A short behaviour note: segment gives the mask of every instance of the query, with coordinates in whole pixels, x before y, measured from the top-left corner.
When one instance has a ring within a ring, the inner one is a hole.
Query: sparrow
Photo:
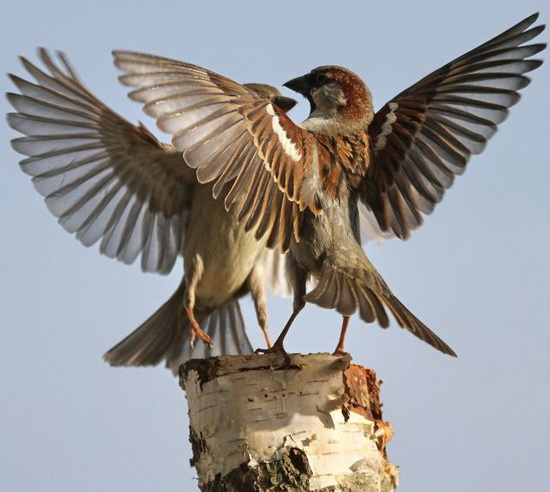
[[[123,71],[120,81],[133,88],[129,97],[143,104],[144,112],[156,118],[158,128],[172,135],[172,144],[182,152],[189,167],[196,169],[198,182],[213,183],[213,197],[223,199],[226,210],[237,206],[236,217],[259,240],[287,254],[287,275],[294,291],[293,313],[271,350],[284,353],[284,339],[294,319],[307,302],[339,311],[344,317],[336,353],[344,352],[344,339],[350,316],[356,313],[367,323],[377,321],[384,328],[389,325],[388,310],[400,326],[447,355],[456,356],[454,351],[401,303],[369,260],[360,245],[358,218],[363,208],[374,215],[381,231],[406,239],[422,222],[422,215],[430,213],[473,154],[480,153],[530,80],[524,74],[539,67],[542,61],[529,58],[544,49],[546,44],[527,44],[544,30],[544,25],[532,27],[539,14],[534,14],[482,45],[439,68],[393,98],[375,113],[370,92],[364,82],[353,72],[340,66],[321,66],[283,85],[307,97],[311,110],[308,119],[299,126],[273,104],[226,77],[195,65],[136,52],[114,51],[115,64]],[[306,280],[311,276],[318,281],[314,289],[306,293]]]
[[[104,359],[113,366],[132,366],[155,365],[163,360],[175,373],[181,363],[190,358],[216,355],[252,352],[252,346],[246,334],[238,299],[251,292],[259,322],[269,347],[266,289],[276,290],[284,263],[280,253],[268,250],[237,222],[234,210],[226,211],[222,203],[212,197],[212,185],[199,185],[194,170],[188,167],[180,151],[160,141],[141,124],[135,126],[110,109],[85,88],[63,53],[59,53],[59,64],[42,48],[39,53],[45,71],[23,58],[22,63],[35,82],[9,75],[20,92],[6,95],[17,112],[7,115],[10,126],[26,136],[12,140],[13,149],[28,157],[19,163],[23,171],[32,176],[34,185],[62,226],[88,247],[100,241],[100,252],[129,264],[141,256],[141,268],[147,272],[170,273],[179,254],[184,257],[184,277],[174,294],[136,330],[106,353]],[[263,84],[246,84],[247,89],[285,113],[296,104],[296,100],[283,96],[276,88]],[[194,347],[192,342],[196,336],[207,343]]]

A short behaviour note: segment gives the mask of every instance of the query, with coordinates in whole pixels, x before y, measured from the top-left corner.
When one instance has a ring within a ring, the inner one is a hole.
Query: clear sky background
[[[367,252],[399,298],[456,350],[458,360],[444,356],[393,324],[387,331],[353,318],[347,343],[355,362],[375,369],[381,379],[385,416],[394,426],[395,438],[388,448],[390,460],[399,466],[402,492],[543,491],[550,453],[550,197],[550,66],[549,62],[532,74],[534,81],[482,155],[473,158],[465,175],[459,178],[434,213],[409,241],[368,245]],[[187,405],[175,378],[163,368],[112,369],[102,361],[102,354],[141,323],[169,297],[181,279],[181,262],[168,277],[141,273],[138,265],[127,266],[84,247],[58,225],[27,177],[18,168],[19,155],[12,151],[8,140],[18,135],[0,122],[0,171],[0,300],[0,489],[8,491],[187,491],[196,488],[195,472],[189,467]],[[109,52],[114,48],[140,50],[199,64],[243,82],[265,82],[278,86],[318,65],[339,64],[358,72],[371,87],[377,108],[419,78],[538,10],[543,22],[550,22],[550,9],[546,0],[339,2],[312,1],[240,2],[127,1],[3,1],[0,35],[0,73],[23,73],[16,55],[34,58],[36,46],[65,50],[83,80],[96,95],[128,119],[155,126],[119,85]],[[309,305],[295,324],[286,344],[289,350],[304,352],[331,351],[336,343],[340,322],[338,315]],[[276,335],[291,311],[290,300],[270,299],[271,332]],[[258,346],[263,341],[248,298],[242,302],[251,337]],[[307,105],[303,99],[291,115],[299,122],[307,116]],[[6,78],[0,79],[0,92],[14,89]],[[5,99],[0,100],[0,113],[10,110]],[[546,31],[539,41],[550,40]]]

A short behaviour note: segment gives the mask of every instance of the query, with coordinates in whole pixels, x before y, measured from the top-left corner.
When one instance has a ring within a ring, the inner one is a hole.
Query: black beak
[[[283,96],[278,96],[273,99],[273,103],[276,105],[286,113],[287,112],[291,110],[297,103],[295,99]]]
[[[309,79],[308,74],[291,80],[282,85],[286,87],[305,96],[309,94],[311,88],[311,84]]]

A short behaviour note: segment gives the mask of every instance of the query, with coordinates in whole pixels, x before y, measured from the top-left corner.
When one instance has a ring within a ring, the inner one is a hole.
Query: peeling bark
[[[390,492],[397,487],[397,468],[386,460],[386,445],[392,436],[391,426],[383,421],[379,396],[380,383],[373,370],[350,364],[350,356],[334,356],[327,354],[292,355],[286,358],[278,355],[226,356],[189,361],[180,368],[180,384],[187,394],[190,420],[190,437],[193,453],[191,463],[197,470],[200,489],[204,492],[224,491],[253,492],[313,491]]]

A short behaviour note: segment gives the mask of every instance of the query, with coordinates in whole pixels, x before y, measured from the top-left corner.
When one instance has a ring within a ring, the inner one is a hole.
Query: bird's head
[[[283,96],[278,89],[272,86],[266,84],[252,83],[248,83],[243,85],[257,94],[261,97],[268,100],[277,106],[286,113],[292,109],[297,103],[295,99],[288,97]]]
[[[288,81],[283,85],[303,95],[310,102],[311,108],[309,119],[316,118],[332,121],[344,130],[355,131],[366,127],[372,121],[373,115],[372,98],[370,92],[364,83],[356,74],[345,68],[337,66],[321,66],[302,76]]]

